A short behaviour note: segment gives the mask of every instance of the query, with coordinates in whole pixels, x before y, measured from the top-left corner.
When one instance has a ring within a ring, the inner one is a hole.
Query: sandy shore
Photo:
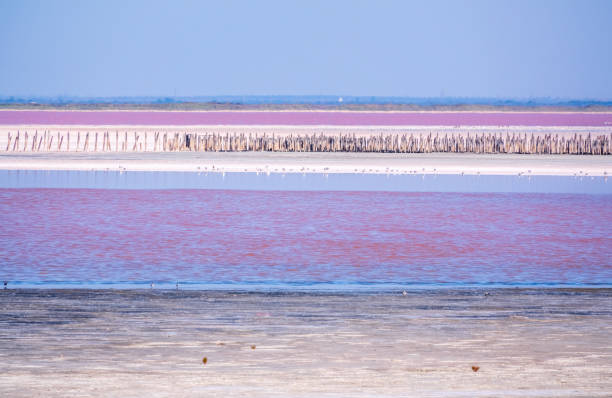
[[[612,331],[612,292],[608,289],[561,290],[553,289],[500,289],[490,290],[435,290],[370,294],[292,293],[240,293],[172,291],[0,290],[0,395],[15,397],[45,396],[150,397],[165,396],[332,397],[401,396],[446,397],[520,396],[525,397],[604,397],[612,391],[612,350],[609,342]]]
[[[612,175],[612,156],[540,155],[523,155],[503,154],[495,155],[473,154],[440,154],[334,153],[225,152],[97,153],[49,152],[45,153],[0,153],[0,170],[116,170],[139,171],[167,171],[268,172],[291,173],[316,172],[329,173],[460,174],[516,175],[520,173],[527,175],[576,175],[605,176]]]

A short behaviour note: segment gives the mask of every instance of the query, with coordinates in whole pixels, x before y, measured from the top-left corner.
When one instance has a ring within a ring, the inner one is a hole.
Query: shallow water
[[[536,285],[612,285],[612,195],[474,192],[468,193],[423,192],[210,190],[206,189],[131,189],[35,188],[29,189],[1,188],[0,193],[0,278],[10,281],[10,286],[65,285],[111,287],[134,286],[148,287],[149,282],[172,288],[177,281],[188,287],[214,286],[236,288],[334,288],[379,286]]]
[[[107,171],[43,171],[21,170],[0,170],[0,188],[54,188],[129,189],[215,189],[281,191],[361,191],[384,192],[439,192],[484,193],[515,193],[612,194],[612,184],[607,177],[585,176],[521,176],[499,175],[439,175],[411,174],[303,173],[256,173],[252,172],[210,173],[185,172]]]

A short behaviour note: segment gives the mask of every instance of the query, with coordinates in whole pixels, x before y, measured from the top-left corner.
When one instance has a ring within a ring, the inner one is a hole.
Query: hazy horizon
[[[20,1],[0,0],[0,46],[3,60],[0,64],[0,97],[160,97],[293,95],[434,98],[456,98],[612,100],[612,53],[608,50],[612,29],[612,3],[605,1],[511,1],[454,1],[414,2],[316,1],[289,3],[278,1],[246,2],[238,1],[218,2],[108,1]]]

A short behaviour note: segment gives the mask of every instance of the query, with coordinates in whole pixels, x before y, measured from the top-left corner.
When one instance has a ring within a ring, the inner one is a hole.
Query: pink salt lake
[[[361,112],[313,111],[294,112],[278,111],[100,111],[40,111],[32,110],[20,111],[2,110],[0,114],[0,125],[36,124],[47,125],[306,125],[389,126],[417,125],[422,126],[586,126],[599,127],[612,126],[612,113],[560,112]]]

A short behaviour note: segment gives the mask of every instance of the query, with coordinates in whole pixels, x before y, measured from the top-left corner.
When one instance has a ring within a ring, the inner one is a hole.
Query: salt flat
[[[140,171],[165,171],[272,172],[371,173],[470,174],[513,175],[520,173],[526,175],[553,175],[570,176],[574,175],[607,176],[612,174],[612,156],[487,154],[463,154],[441,153],[418,154],[364,153],[308,153],[256,152],[131,152],[51,152],[39,153],[5,152],[0,154],[0,170],[117,170]]]
[[[152,397],[168,396],[331,397],[452,396],[607,397],[612,389],[612,292],[608,289],[531,289],[455,290],[443,289],[370,293],[263,293],[199,291],[27,290],[0,290],[0,395],[15,397],[45,396]]]

